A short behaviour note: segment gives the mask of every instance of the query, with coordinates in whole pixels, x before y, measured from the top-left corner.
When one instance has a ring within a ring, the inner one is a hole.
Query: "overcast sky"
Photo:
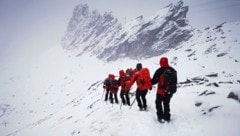
[[[16,58],[27,57],[23,55],[31,52],[35,55],[35,51],[40,51],[53,44],[59,44],[69,21],[72,15],[72,11],[77,4],[83,3],[87,3],[91,9],[97,9],[102,13],[106,11],[113,11],[113,14],[122,22],[131,20],[140,15],[145,17],[153,14],[170,3],[171,1],[175,2],[178,0],[0,0],[0,63],[3,61],[10,61],[5,59],[7,55],[13,55],[12,60],[13,62]],[[227,21],[231,21],[240,20],[240,0],[184,0],[185,4],[190,6],[188,16],[191,25],[201,29],[211,25],[218,24]]]
[[[240,15],[237,13],[240,13],[240,0],[184,0],[185,5],[189,5],[189,10],[188,17],[190,22],[193,26],[201,29],[206,27],[212,25],[224,22],[225,21],[231,21],[240,20]],[[114,16],[115,14],[122,22],[126,17],[126,20],[130,20],[140,15],[148,16],[153,14],[162,8],[166,6],[171,2],[176,2],[180,0],[82,0],[82,2],[86,3],[91,7],[89,8],[98,9],[103,12],[104,11],[108,10],[113,11]]]

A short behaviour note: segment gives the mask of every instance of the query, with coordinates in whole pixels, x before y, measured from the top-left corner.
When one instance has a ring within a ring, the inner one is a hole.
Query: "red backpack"
[[[137,85],[140,90],[146,90],[151,88],[152,87],[150,73],[148,68],[142,68],[139,72],[138,70],[137,81]]]
[[[125,76],[121,77],[120,78],[120,83],[122,92],[123,91],[129,91],[131,87],[132,86],[127,86],[127,83],[130,82],[131,79],[129,78],[131,77]]]

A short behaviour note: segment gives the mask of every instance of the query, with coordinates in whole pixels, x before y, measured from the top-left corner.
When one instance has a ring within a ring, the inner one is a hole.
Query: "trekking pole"
[[[103,91],[101,99],[101,101],[104,95],[105,89],[103,89]]]
[[[131,109],[136,99],[136,97],[135,97],[132,103],[129,108],[130,109]]]
[[[120,111],[122,106],[122,101],[120,105]]]

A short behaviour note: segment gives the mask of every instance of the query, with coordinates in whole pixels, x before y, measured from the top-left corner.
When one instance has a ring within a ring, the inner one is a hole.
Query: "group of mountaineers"
[[[157,112],[156,112],[158,120],[161,123],[165,121],[169,122],[171,118],[170,109],[170,101],[173,95],[177,89],[177,73],[175,69],[169,65],[167,57],[162,57],[159,62],[160,66],[155,72],[152,79],[150,75],[149,69],[145,67],[143,68],[141,63],[137,64],[135,69],[130,68],[125,71],[120,69],[118,79],[116,79],[114,74],[109,74],[107,78],[103,81],[103,87],[106,92],[105,97],[105,101],[108,101],[108,97],[110,99],[110,103],[119,103],[117,94],[120,87],[120,95],[122,104],[125,105],[132,106],[135,100],[135,98],[131,105],[130,100],[129,93],[132,86],[136,82],[137,87],[135,95],[140,112],[147,110],[147,102],[146,97],[148,90],[152,90],[153,85],[157,84],[156,98],[155,103]]]

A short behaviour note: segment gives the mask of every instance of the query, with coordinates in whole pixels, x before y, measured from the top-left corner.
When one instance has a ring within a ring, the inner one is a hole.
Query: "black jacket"
[[[169,68],[175,71],[176,71],[174,68],[170,67],[161,67],[157,69],[154,74],[152,80],[151,79],[152,85],[153,85],[159,82],[159,79],[162,73],[164,73],[164,70],[167,68]]]

